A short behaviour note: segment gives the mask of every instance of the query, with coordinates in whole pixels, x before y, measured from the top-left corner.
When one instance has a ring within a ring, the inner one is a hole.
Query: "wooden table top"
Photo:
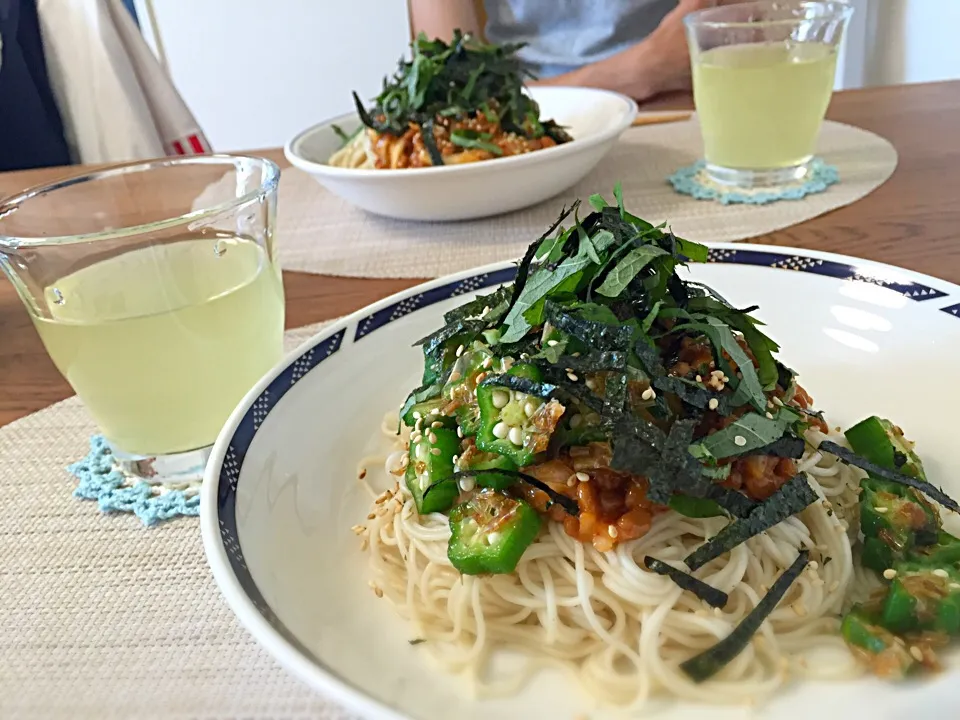
[[[955,241],[960,225],[960,203],[955,202],[960,183],[960,144],[955,133],[960,124],[960,81],[848,91],[835,94],[827,117],[875,132],[891,141],[899,153],[899,165],[889,181],[860,201],[790,228],[756,238],[754,242],[832,251],[893,264],[960,283],[960,242]],[[0,275],[0,426],[72,395],[72,391],[53,366],[11,284]],[[411,279],[359,279],[284,272],[288,327],[297,327],[344,315],[420,281]],[[24,188],[76,172],[78,168],[54,168],[0,174],[0,196],[8,196]],[[279,149],[259,152],[287,167]],[[659,105],[663,107],[690,106],[686,98]]]

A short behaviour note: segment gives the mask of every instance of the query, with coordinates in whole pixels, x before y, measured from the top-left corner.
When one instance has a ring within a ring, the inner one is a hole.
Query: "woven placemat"
[[[74,481],[64,467],[87,453],[89,436],[97,430],[78,399],[74,397],[0,429],[0,718],[50,718],[104,720],[109,718],[312,719],[348,720],[351,716],[325,700],[279,667],[242,628],[220,596],[204,557],[197,518],[181,518],[149,529],[130,514],[102,515],[94,503],[73,498]],[[289,349],[311,336],[320,325],[287,333]]]
[[[696,161],[702,148],[698,123],[692,121],[628,129],[613,150],[585,180],[560,196],[525,210],[478,221],[446,223],[421,223],[384,219],[365,213],[326,191],[308,175],[296,169],[285,170],[281,179],[278,221],[282,264],[285,269],[357,277],[436,277],[490,262],[514,259],[553,222],[563,204],[599,192],[612,201],[612,185],[621,180],[626,204],[635,213],[653,222],[668,221],[677,235],[701,242],[742,241],[799,223],[859,200],[887,180],[897,166],[897,152],[887,140],[865,130],[834,122],[824,123],[817,154],[839,170],[840,182],[821,193],[810,195],[801,200],[785,200],[765,205],[725,205],[676,193],[666,179],[675,171]]]

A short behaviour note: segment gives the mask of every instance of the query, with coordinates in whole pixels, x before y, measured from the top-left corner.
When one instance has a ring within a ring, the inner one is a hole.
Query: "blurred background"
[[[260,0],[152,0],[153,13],[148,12],[147,0],[133,0],[146,39],[155,51],[162,50],[174,82],[216,149],[226,151],[281,145],[304,126],[350,110],[350,90],[357,89],[363,97],[377,93],[385,67],[391,69],[409,41],[406,3],[401,0],[276,0],[267,6]],[[960,43],[956,35],[960,22],[960,3],[956,0],[850,0],[856,8],[838,71],[837,89],[960,78]]]
[[[101,107],[111,99],[89,100],[97,86],[81,87],[70,69],[88,60],[92,52],[73,48],[96,47],[98,28],[109,7],[125,7],[139,32],[191,112],[174,115],[170,132],[160,132],[165,147],[159,151],[135,138],[118,149],[97,150],[112,138],[107,130],[85,141],[68,137],[72,158],[86,161],[179,152],[172,143],[226,152],[280,146],[302,128],[351,109],[351,90],[370,98],[378,92],[385,68],[392,68],[410,40],[408,12],[405,0],[273,0],[106,0],[35,0],[57,101],[69,127],[97,122],[95,103]],[[856,8],[838,64],[837,89],[960,78],[960,44],[955,33],[960,24],[960,0],[848,0]],[[0,0],[0,20],[5,8],[25,7],[34,0]],[[111,71],[90,69],[82,81]],[[105,53],[111,53],[111,38],[104,35]],[[56,36],[55,51],[51,53],[47,38]],[[147,104],[171,105],[147,96]],[[118,100],[112,108],[136,103]]]

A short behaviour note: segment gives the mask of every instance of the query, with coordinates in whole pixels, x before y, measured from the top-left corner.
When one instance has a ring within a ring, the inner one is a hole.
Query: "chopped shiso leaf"
[[[733,521],[687,557],[685,561],[691,570],[695,570],[753,537],[776,525],[787,518],[800,512],[817,499],[816,493],[810,486],[805,474],[798,474],[782,486],[769,498],[755,507],[747,517]]]
[[[707,650],[682,663],[680,667],[695,682],[702,682],[710,678],[743,651],[763,622],[775,608],[808,563],[808,551],[801,551],[791,566],[780,575],[768,592],[757,605],[737,626],[728,636]]]
[[[430,40],[422,33],[411,43],[411,58],[401,59],[394,77],[384,80],[383,87],[370,110],[354,92],[354,101],[362,123],[377,132],[398,136],[403,134],[412,123],[422,125],[425,130],[439,118],[467,119],[482,115],[487,121],[499,123],[505,130],[530,138],[548,136],[558,143],[569,141],[570,137],[555,121],[541,119],[538,105],[524,90],[524,81],[534,78],[523,66],[517,54],[522,45],[510,44],[500,46],[485,43],[457,29],[449,43],[439,39]],[[451,137],[451,141],[463,147],[479,147],[493,152],[501,150],[476,131],[457,131]],[[424,132],[422,136],[431,156],[437,153],[432,132]]]
[[[830,441],[824,440],[818,445],[821,451],[834,455],[842,461],[866,471],[870,475],[880,479],[914,488],[945,507],[956,512],[960,512],[960,505],[940,489],[935,487],[929,482],[882,467],[873,463],[850,450]]]
[[[705,602],[713,607],[722,609],[727,603],[729,597],[727,593],[719,590],[699,579],[683,571],[648,555],[644,561],[647,568],[653,572],[669,577],[681,588],[692,593]]]

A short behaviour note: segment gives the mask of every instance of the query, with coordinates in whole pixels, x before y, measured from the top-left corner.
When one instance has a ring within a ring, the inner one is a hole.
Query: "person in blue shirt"
[[[590,86],[618,91],[641,101],[661,93],[690,88],[690,64],[683,19],[690,12],[718,4],[718,0],[481,0],[409,0],[412,31],[431,37],[450,38],[456,27],[496,43],[527,43],[518,55],[543,84]],[[486,26],[481,28],[481,7],[486,15]]]

